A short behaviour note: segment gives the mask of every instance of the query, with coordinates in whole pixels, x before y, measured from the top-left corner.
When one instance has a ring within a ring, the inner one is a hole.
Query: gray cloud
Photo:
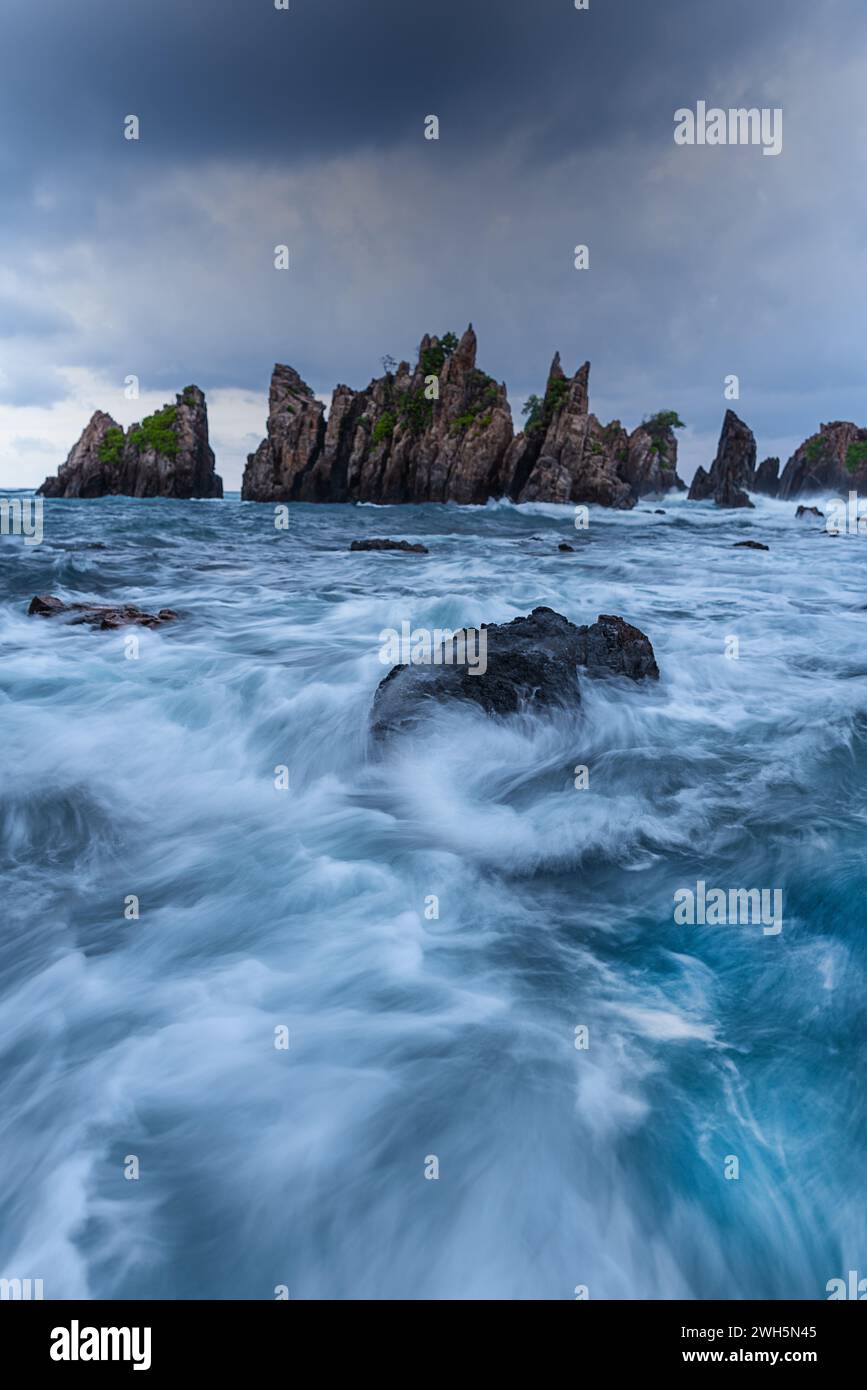
[[[397,0],[295,0],[286,14],[262,0],[139,0],[128,6],[97,0],[37,8],[15,0],[8,28],[15,61],[0,92],[0,172],[9,189],[0,235],[0,338],[15,334],[15,363],[0,362],[0,399],[28,405],[78,397],[75,372],[86,372],[119,393],[128,372],[165,395],[194,379],[206,389],[261,393],[263,422],[270,365],[288,359],[324,394],[340,379],[360,386],[377,370],[382,353],[409,356],[422,333],[476,324],[483,367],[507,381],[515,402],[540,387],[555,347],[570,367],[591,356],[593,408],[631,424],[661,405],[679,408],[701,449],[718,434],[726,375],[741,377],[740,412],[767,441],[802,437],[825,418],[859,416],[865,382],[862,148],[867,103],[857,59],[867,26],[861,0],[790,0],[785,7],[732,0],[725,6],[698,6],[694,0],[596,0],[581,14],[566,0],[443,0],[431,14]],[[783,106],[784,154],[766,160],[757,149],[679,149],[672,144],[673,111],[702,97],[712,103]],[[218,460],[228,479],[237,481],[248,427],[224,430],[238,455]],[[574,272],[570,252],[577,241],[591,245],[591,272]],[[122,140],[122,119],[130,111],[143,119],[140,143]],[[422,119],[430,111],[442,119],[440,142],[422,140]],[[273,270],[273,246],[290,245],[291,271]],[[14,449],[3,456],[3,482],[15,473]],[[43,437],[30,419],[15,435]]]

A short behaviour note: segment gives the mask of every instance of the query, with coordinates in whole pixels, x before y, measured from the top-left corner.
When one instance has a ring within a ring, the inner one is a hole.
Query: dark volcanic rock
[[[562,542],[558,544],[558,551],[566,553],[574,553],[574,547],[568,543]]]
[[[754,507],[746,492],[754,486],[757,449],[752,431],[730,408],[726,413],[716,456],[709,473],[702,468],[697,469],[687,500],[706,500],[712,497],[717,506],[731,508]]]
[[[374,539],[353,540],[350,546],[350,551],[395,551],[408,553],[429,554],[428,548],[419,543],[412,544],[404,540],[396,541],[389,539],[372,538]]]
[[[52,595],[41,595],[33,597],[27,614],[48,617],[65,615],[70,625],[85,624],[105,630],[115,629],[129,625],[137,625],[152,628],[177,619],[179,614],[169,609],[162,609],[156,614],[150,614],[132,605],[109,606],[86,603],[67,603]]]
[[[769,457],[762,461],[756,470],[753,486],[754,492],[772,497],[776,497],[779,486],[779,476],[780,460],[776,457]]]
[[[766,545],[753,540],[748,540],[735,543],[734,544],[733,548],[747,548],[762,551],[768,551],[769,547]]]
[[[820,431],[802,444],[787,463],[780,480],[778,495],[782,500],[809,493],[832,490],[844,496],[852,489],[860,493],[867,491],[867,430],[848,422],[821,424]]]
[[[806,516],[812,516],[818,518],[824,518],[824,514],[817,506],[812,506],[798,505],[796,512],[796,520]]]
[[[38,494],[46,497],[87,498],[117,494],[138,497],[219,498],[223,495],[222,480],[215,474],[215,459],[209,444],[207,410],[204,394],[197,386],[189,386],[176,396],[175,405],[167,405],[126,432],[106,413],[96,411],[56,477],[46,479]]]
[[[541,607],[506,624],[483,625],[478,634],[486,639],[485,671],[474,675],[469,664],[396,665],[378,686],[372,708],[372,731],[377,738],[411,724],[424,715],[426,701],[451,699],[468,700],[492,715],[508,715],[526,706],[575,708],[580,704],[579,667],[591,676],[624,676],[633,680],[658,679],[659,673],[649,638],[621,618],[603,615],[591,626],[577,626],[549,608]],[[454,640],[450,645],[452,658],[459,649]]]
[[[641,631],[616,615],[600,615],[596,623],[578,628],[578,663],[594,678],[606,675],[624,676],[635,681],[647,678],[659,679],[659,671],[650,641]]]

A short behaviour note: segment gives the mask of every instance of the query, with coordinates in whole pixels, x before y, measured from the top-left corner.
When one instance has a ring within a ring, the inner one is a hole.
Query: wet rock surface
[[[113,630],[125,626],[134,625],[152,628],[177,620],[179,616],[174,610],[162,609],[155,614],[149,613],[133,605],[103,605],[80,602],[67,603],[53,595],[38,595],[33,598],[28,609],[28,615],[48,618],[60,616],[70,625],[84,624],[106,630]]]
[[[578,626],[552,609],[540,606],[524,617],[471,630],[471,641],[459,635],[445,645],[452,657],[452,664],[408,664],[395,666],[378,686],[373,703],[371,728],[377,739],[421,720],[430,701],[457,699],[472,702],[491,715],[510,715],[525,707],[549,707],[578,708],[581,699],[579,672],[595,678],[621,676],[637,682],[660,677],[650,639],[619,616],[601,615],[595,624]],[[474,661],[481,654],[475,673],[469,661],[456,662],[467,651]]]
[[[419,543],[411,543],[405,540],[396,540],[380,538],[353,540],[350,546],[350,552],[367,552],[390,551],[418,554],[429,554],[428,548]]]

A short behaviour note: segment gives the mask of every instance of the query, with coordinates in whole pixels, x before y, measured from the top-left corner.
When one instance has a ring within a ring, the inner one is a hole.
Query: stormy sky
[[[603,420],[618,417],[630,428],[652,410],[675,407],[687,425],[681,439],[684,476],[713,457],[730,373],[741,379],[736,409],[757,433],[760,455],[787,452],[826,419],[867,420],[867,7],[862,0],[591,0],[587,12],[561,0],[290,0],[288,11],[261,0],[1,0],[4,74],[0,96],[0,486],[27,486],[56,470],[94,409],[103,408],[128,425],[193,381],[207,391],[217,466],[231,489],[263,431],[272,363],[290,362],[325,399],[339,380],[359,388],[381,370],[381,356],[411,357],[422,334],[476,326],[480,366],[508,384],[517,426],[522,399],[541,389],[555,348],[569,371],[591,358],[591,407]],[[674,112],[701,100],[712,106],[783,108],[783,152],[770,159],[754,146],[675,146]],[[590,270],[574,270],[573,247],[590,245]],[[274,270],[274,246],[289,245],[290,270]],[[124,118],[139,116],[141,139],[124,140]],[[439,116],[440,141],[424,140],[424,119]],[[124,399],[124,379],[140,378],[141,400]]]

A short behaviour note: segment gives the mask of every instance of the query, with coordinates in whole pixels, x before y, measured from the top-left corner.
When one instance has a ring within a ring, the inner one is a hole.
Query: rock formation
[[[498,492],[501,462],[514,433],[505,387],[476,367],[476,337],[471,325],[458,343],[425,336],[414,369],[405,361],[358,393],[343,384],[335,389],[326,426],[323,407],[295,371],[278,365],[272,379],[267,437],[249,459],[242,484],[242,498],[259,501],[341,501],[481,503]]]
[[[617,422],[605,427],[588,411],[589,362],[568,379],[555,355],[543,399],[535,399],[525,431],[515,437],[506,388],[476,367],[477,338],[470,324],[459,343],[453,335],[423,338],[415,367],[403,362],[358,393],[343,384],[335,389],[326,423],[322,404],[292,368],[276,365],[272,379],[267,437],[247,462],[241,497],[253,501],[485,502],[489,497],[506,496],[518,501],[543,500],[631,507],[639,495],[683,486],[676,474],[677,451],[672,412],[657,416],[630,435]]]
[[[640,496],[685,486],[677,476],[677,443],[672,426],[678,419],[671,411],[659,414],[629,435],[618,420],[604,427],[589,410],[589,362],[585,362],[571,379],[566,377],[557,353],[549,371],[544,398],[533,398],[525,430],[515,438],[506,455],[503,470],[503,492],[514,500],[596,504],[621,509],[631,509]]]
[[[88,498],[119,494],[137,497],[218,498],[223,496],[222,482],[215,472],[215,459],[209,445],[207,411],[204,394],[194,385],[177,395],[175,405],[167,405],[125,432],[109,414],[96,411],[56,476],[47,479],[38,492],[43,497]]]
[[[396,541],[392,539],[372,538],[371,539],[353,540],[350,546],[350,552],[368,552],[393,551],[406,553],[429,554],[428,548],[418,542],[414,544],[404,540]]]
[[[156,614],[151,614],[132,605],[103,605],[80,602],[67,603],[53,595],[38,595],[33,598],[28,609],[28,615],[45,617],[64,616],[70,625],[84,624],[106,630],[113,630],[129,624],[152,628],[177,619],[179,614],[169,609],[162,609]]]
[[[849,422],[836,422],[820,425],[820,430],[801,445],[787,463],[780,480],[778,494],[782,500],[820,491],[831,491],[845,497],[851,489],[860,492],[867,490],[867,431]]]
[[[510,715],[525,706],[577,708],[580,703],[579,669],[591,677],[618,676],[633,680],[658,679],[659,672],[649,638],[619,617],[603,615],[591,626],[577,626],[549,608],[538,607],[529,615],[504,624],[484,625],[469,643],[461,633],[428,664],[397,665],[377,687],[372,710],[372,731],[377,738],[409,726],[422,717],[429,700],[459,699],[474,703],[491,715]],[[476,670],[460,658],[463,650],[480,651],[476,644],[483,635],[485,642],[485,663]]]
[[[688,500],[706,500],[712,498],[717,506],[728,508],[741,508],[754,506],[746,493],[754,487],[757,450],[753,433],[730,408],[726,413],[716,456],[709,472],[700,466],[696,472],[688,496]]]
[[[757,466],[752,490],[757,493],[776,498],[779,486],[779,477],[780,459],[776,457],[768,457]]]
[[[322,450],[325,433],[324,405],[316,399],[312,390],[293,368],[277,364],[274,369],[270,383],[267,435],[254,454],[249,456],[243,479],[242,498],[253,497],[261,501],[283,501],[301,497],[309,489],[310,473]],[[322,499],[311,497],[304,500],[344,500],[338,497]]]

